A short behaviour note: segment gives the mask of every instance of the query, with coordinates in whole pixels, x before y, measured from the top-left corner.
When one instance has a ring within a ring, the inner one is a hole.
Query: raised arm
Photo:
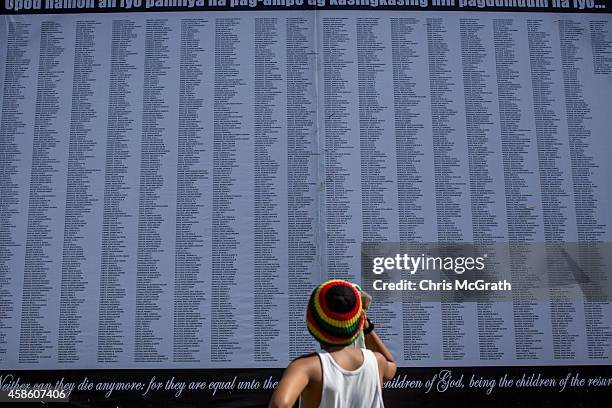
[[[376,353],[380,353],[377,357],[383,380],[387,380],[393,378],[397,369],[397,365],[391,353],[383,342],[374,331],[371,331],[365,335],[365,341],[366,347]],[[368,332],[369,326],[369,321],[366,319],[364,326],[364,331]]]

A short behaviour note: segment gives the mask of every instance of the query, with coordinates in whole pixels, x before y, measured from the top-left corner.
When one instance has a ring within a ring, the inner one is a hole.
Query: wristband
[[[371,322],[369,318],[366,318],[368,323],[368,327],[363,329],[363,334],[366,335],[370,334],[374,329],[375,327],[373,323]]]

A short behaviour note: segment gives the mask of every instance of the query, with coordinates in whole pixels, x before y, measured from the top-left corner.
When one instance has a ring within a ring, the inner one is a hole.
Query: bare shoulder
[[[386,369],[388,363],[386,359],[380,352],[374,351],[373,352],[376,358],[378,367],[380,372],[383,373],[387,370]]]
[[[292,407],[299,397],[310,389],[317,375],[314,369],[317,357],[314,353],[313,355],[304,355],[292,361],[284,371],[281,379],[273,394],[269,407]]]
[[[381,381],[387,380],[392,378],[396,375],[397,366],[395,362],[387,360],[384,355],[378,352],[374,352],[379,370],[379,373],[381,377]]]
[[[295,370],[299,370],[306,373],[311,374],[316,373],[320,368],[320,362],[317,353],[310,353],[296,358],[289,364],[288,369]]]
[[[381,364],[385,364],[387,361],[383,355],[379,352],[375,351],[372,351],[375,356],[377,361],[380,367]]]

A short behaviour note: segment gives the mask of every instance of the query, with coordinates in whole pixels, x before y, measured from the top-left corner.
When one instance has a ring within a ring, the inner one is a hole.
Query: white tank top
[[[321,400],[319,407],[324,408],[380,408],[384,407],[380,383],[377,360],[373,352],[367,349],[361,349],[364,359],[363,364],[357,369],[352,371],[342,368],[338,364],[328,352],[324,351],[319,352],[318,354],[322,364],[323,374],[323,380]]]

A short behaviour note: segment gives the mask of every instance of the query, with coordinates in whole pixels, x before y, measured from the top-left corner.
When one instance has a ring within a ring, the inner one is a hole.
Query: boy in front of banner
[[[374,331],[374,326],[366,317],[360,292],[351,283],[341,280],[330,280],[320,285],[312,292],[307,310],[306,322],[309,331],[320,343],[322,350],[296,359],[287,367],[280,382],[271,399],[269,407],[274,408],[292,407],[299,397],[301,408],[319,407],[366,408],[376,408],[383,407],[381,383],[395,375],[397,366],[390,352]],[[355,347],[354,343],[363,329],[366,349]]]

